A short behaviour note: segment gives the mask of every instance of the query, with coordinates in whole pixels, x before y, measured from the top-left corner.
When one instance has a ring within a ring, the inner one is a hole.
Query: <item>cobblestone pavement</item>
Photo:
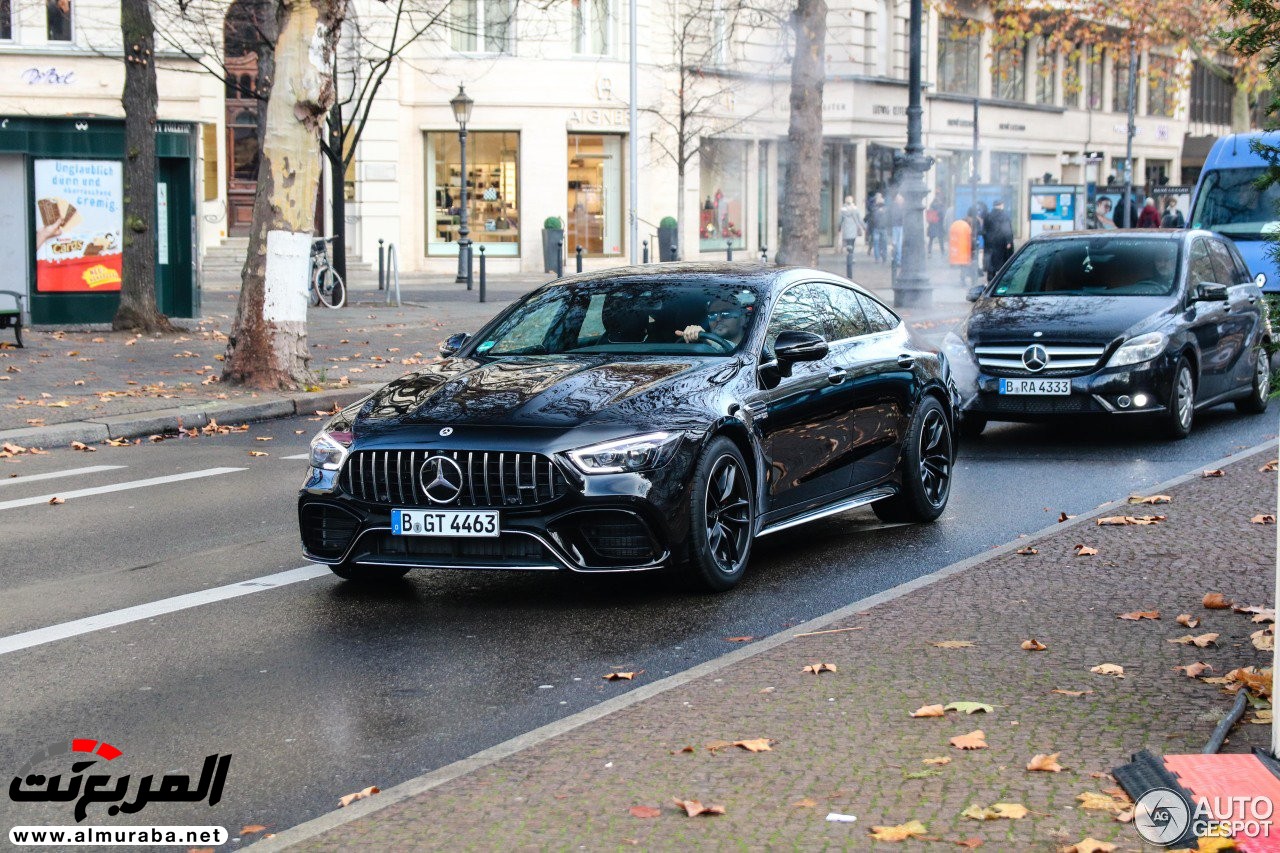
[[[203,295],[203,318],[185,322],[188,332],[166,336],[137,336],[103,330],[27,329],[25,349],[9,348],[9,338],[0,334],[0,431],[149,412],[209,401],[250,399],[261,396],[250,390],[223,385],[210,379],[219,375],[238,295],[231,281],[210,282]],[[387,306],[374,281],[352,288],[349,306],[339,310],[310,308],[308,333],[315,387],[327,389],[388,381],[436,354],[438,344],[453,331],[472,331],[512,301],[548,280],[549,275],[492,279],[484,303],[478,303],[478,293],[444,278],[406,275],[399,306]],[[905,312],[906,317],[930,329],[942,319],[959,319],[968,308],[958,287],[940,287],[938,305],[930,310]],[[858,266],[856,276],[891,300],[887,267],[869,263]],[[843,260],[835,256],[823,258],[823,266],[842,273]]]
[[[302,849],[605,849],[636,844],[650,849],[894,848],[868,838],[870,827],[921,821],[934,841],[980,840],[988,850],[1054,850],[1088,837],[1116,843],[1122,851],[1142,849],[1138,834],[1107,810],[1082,810],[1078,795],[1116,788],[1107,772],[1144,747],[1158,754],[1199,752],[1232,700],[1218,686],[1184,676],[1173,667],[1200,661],[1213,665],[1212,677],[1244,665],[1266,666],[1272,656],[1253,647],[1250,615],[1203,607],[1203,595],[1214,591],[1241,605],[1271,605],[1276,543],[1275,527],[1249,521],[1255,514],[1276,512],[1276,474],[1258,470],[1276,454],[1274,448],[1232,464],[1221,478],[1192,477],[1171,490],[1171,504],[1125,507],[1105,514],[1164,515],[1168,520],[1147,526],[1098,526],[1093,518],[1067,523],[1031,540],[1036,554],[1018,554],[1011,547],[956,573],[828,626],[852,629],[789,640],[304,841]],[[972,820],[962,811],[999,802],[1020,804],[1030,811],[1024,819]],[[957,701],[985,702],[992,711],[912,719],[914,709]],[[1237,753],[1268,742],[1269,727],[1241,723],[1225,749]],[[691,818],[672,804],[675,798],[725,807],[722,816]],[[966,752],[948,745],[950,738],[981,729],[990,748]],[[732,747],[709,750],[708,743],[771,738],[772,750],[756,753]],[[1055,773],[1024,770],[1035,754],[1056,754],[1064,770]],[[1218,633],[1207,649],[1171,643],[1173,637]],[[1119,613],[1155,610],[1159,620],[1121,621]],[[1123,679],[1090,672],[1108,662],[1124,667]],[[919,851],[950,846],[912,839],[898,848]],[[601,682],[621,692],[647,680],[642,671],[635,682]],[[1183,612],[1203,620],[1194,630],[1174,621]],[[642,659],[616,661],[619,670],[644,670]],[[831,663],[837,670],[814,676],[803,667]],[[828,822],[828,812],[857,816],[854,823]],[[1034,637],[1048,648],[1025,652],[1019,644]],[[654,818],[632,816],[636,805],[658,810]],[[1075,556],[1079,543],[1097,549],[1096,556]],[[946,640],[972,645],[938,648]]]

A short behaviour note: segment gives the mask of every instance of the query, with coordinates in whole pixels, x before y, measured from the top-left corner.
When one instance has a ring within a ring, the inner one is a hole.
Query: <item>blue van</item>
[[[1266,160],[1252,150],[1251,142],[1265,138],[1268,144],[1280,146],[1280,130],[1229,135],[1218,139],[1209,152],[1194,193],[1189,227],[1213,230],[1233,240],[1263,290],[1270,293],[1280,293],[1280,269],[1270,254],[1274,244],[1268,239],[1280,232],[1280,185],[1273,184],[1264,191],[1257,190],[1255,183],[1268,165]]]

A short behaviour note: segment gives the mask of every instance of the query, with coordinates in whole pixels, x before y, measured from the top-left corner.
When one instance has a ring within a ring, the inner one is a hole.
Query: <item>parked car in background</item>
[[[1231,400],[1244,413],[1263,413],[1267,407],[1271,381],[1266,350],[1272,335],[1258,286],[1232,242],[1209,231],[1127,230],[1043,235],[1026,243],[992,283],[969,293],[975,303],[966,322],[944,342],[964,398],[962,431],[978,435],[989,421],[1033,421],[1080,415],[1147,418],[1173,439],[1189,435],[1196,411]]]
[[[955,394],[944,358],[914,341],[902,320],[870,294],[845,280],[814,270],[747,265],[663,264],[579,275],[554,282],[515,302],[473,336],[454,335],[442,350],[444,360],[402,377],[332,417],[313,441],[308,475],[298,504],[303,551],[347,580],[399,577],[411,568],[566,570],[585,573],[628,572],[675,567],[705,589],[727,590],[742,578],[754,538],[867,503],[884,519],[925,522],[938,518],[948,502],[954,459]]]
[[[1265,292],[1280,294],[1280,270],[1271,254],[1272,244],[1270,240],[1280,229],[1280,185],[1273,185],[1262,191],[1255,185],[1268,167],[1267,160],[1251,147],[1256,140],[1280,147],[1280,132],[1270,131],[1228,135],[1217,139],[1207,156],[1194,192],[1189,227],[1213,230],[1235,242],[1250,271]]]

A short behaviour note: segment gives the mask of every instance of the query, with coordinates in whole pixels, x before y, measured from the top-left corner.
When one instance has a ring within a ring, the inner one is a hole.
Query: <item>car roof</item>
[[[862,292],[874,297],[866,288],[834,274],[821,270],[796,266],[779,266],[750,262],[665,262],[658,263],[617,267],[565,276],[548,284],[587,284],[599,282],[633,280],[637,283],[664,281],[676,279],[691,280],[726,279],[758,291],[764,291],[774,286],[784,286],[797,281],[826,281],[853,287]]]
[[[1171,240],[1184,241],[1196,236],[1220,236],[1211,231],[1200,229],[1127,228],[1100,230],[1096,229],[1043,233],[1032,238],[1027,243],[1035,243],[1077,239],[1107,240],[1112,239],[1130,239]]]
[[[1203,172],[1221,169],[1265,167],[1269,164],[1266,158],[1253,150],[1252,142],[1265,139],[1269,145],[1277,143],[1277,131],[1257,131],[1248,133],[1230,134],[1219,138],[1210,149],[1203,167]]]

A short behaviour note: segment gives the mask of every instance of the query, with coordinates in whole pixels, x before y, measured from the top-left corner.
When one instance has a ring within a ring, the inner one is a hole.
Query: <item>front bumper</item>
[[[1071,393],[1065,396],[1000,394],[1000,381],[1003,377],[979,370],[975,384],[976,393],[965,403],[964,414],[1000,421],[1041,421],[1063,416],[1099,415],[1150,415],[1167,411],[1172,389],[1174,361],[1165,354],[1150,361],[1116,368],[1102,368],[1083,375],[1069,376],[1037,375],[1033,378],[1068,380],[1071,385]],[[1016,378],[1028,378],[1031,374],[1019,374]],[[1136,405],[1145,396],[1145,405]]]

